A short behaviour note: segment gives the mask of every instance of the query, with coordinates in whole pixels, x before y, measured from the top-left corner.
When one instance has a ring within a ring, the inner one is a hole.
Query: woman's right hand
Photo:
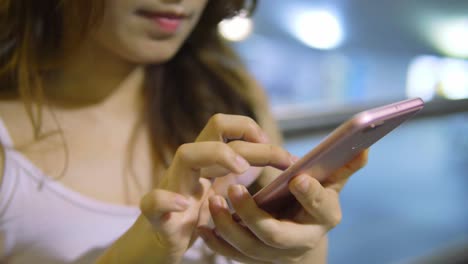
[[[249,170],[250,166],[272,166],[283,170],[292,164],[292,157],[288,152],[279,147],[267,144],[268,140],[261,128],[249,117],[218,114],[211,118],[197,138],[195,142],[182,145],[178,148],[169,167],[159,185],[141,199],[141,208],[142,214],[132,227],[120,240],[123,244],[113,251],[116,255],[122,255],[119,260],[130,258],[131,262],[178,263],[195,238],[197,226],[207,224],[209,217],[209,212],[206,201],[213,193],[210,179],[224,176],[231,173],[242,174]]]

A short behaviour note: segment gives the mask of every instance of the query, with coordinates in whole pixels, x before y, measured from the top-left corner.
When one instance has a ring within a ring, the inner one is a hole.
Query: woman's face
[[[137,63],[162,63],[172,58],[191,32],[197,23],[205,7],[208,0],[106,0],[105,5],[105,9],[102,21],[91,33],[90,40],[94,43],[114,53],[130,62]]]

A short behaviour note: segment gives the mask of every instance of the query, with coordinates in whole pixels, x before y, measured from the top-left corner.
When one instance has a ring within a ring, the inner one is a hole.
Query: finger
[[[281,221],[274,218],[269,214],[259,208],[244,186],[240,185],[236,185],[229,188],[229,197],[232,205],[235,210],[237,215],[248,228],[261,240],[266,244],[278,249],[305,248],[303,247],[314,248],[316,244],[325,234],[327,230],[323,226],[306,223],[296,223],[292,221]]]
[[[141,199],[140,206],[141,211],[144,216],[155,226],[160,226],[160,224],[168,219],[168,214],[172,212],[182,212],[188,209],[190,203],[188,199],[181,195],[176,193],[165,190],[160,189],[156,189],[147,194]]]
[[[327,180],[324,181],[323,186],[334,190],[339,193],[342,189],[350,177],[352,175],[366,165],[368,161],[368,155],[369,149],[366,149],[358,155],[351,161],[328,177]]]
[[[249,170],[242,174],[227,174],[226,176],[217,178],[213,181],[212,187],[216,194],[220,195],[227,198],[227,191],[229,186],[236,184],[241,184],[245,186],[251,186],[251,184],[257,180],[261,173],[266,174],[265,170],[269,168],[251,167]],[[272,168],[269,169],[273,170]]]
[[[281,147],[269,144],[261,144],[242,141],[236,140],[238,141],[233,141],[227,144],[229,146],[239,155],[243,157],[252,166],[262,167],[271,166],[281,170],[285,170],[294,163],[294,157],[287,151]],[[226,175],[230,172],[227,168],[219,166],[210,166],[202,169],[202,177],[218,177]]]
[[[215,141],[228,142],[232,140],[242,140],[259,143],[266,143],[269,141],[267,136],[256,122],[252,118],[244,116],[220,114],[216,114],[211,117],[204,128],[200,133],[196,140],[197,142],[204,141]]]
[[[325,188],[314,178],[306,174],[301,174],[289,182],[289,189],[306,211],[308,213],[319,223],[330,229],[339,224],[342,216],[339,202],[338,193],[332,189]]]
[[[227,144],[220,142],[201,142],[197,143],[185,144],[179,147],[175,154],[174,159],[167,172],[170,176],[168,179],[167,187],[169,190],[177,192],[183,195],[192,195],[198,191],[199,187],[200,170],[204,167],[216,165],[223,167],[230,172],[239,173],[245,172],[250,166],[248,162],[243,157],[239,155],[231,148]]]
[[[209,209],[209,204],[208,199],[204,199],[200,208],[199,216],[199,220],[197,226],[208,226],[209,223],[211,219],[211,217]],[[213,189],[211,188],[210,188],[207,194],[207,197],[213,196],[215,193]]]
[[[209,208],[208,197],[209,197],[215,194],[212,188],[211,187],[211,183],[206,179],[201,179],[202,184],[205,184],[205,190],[207,190],[204,196],[201,200],[200,209],[199,207],[198,214],[198,218],[196,226],[206,226],[210,223],[211,217],[209,210]],[[192,235],[189,245],[189,249],[195,241],[197,237],[197,232],[193,232]]]
[[[202,197],[198,199],[195,197],[184,198],[179,194],[165,190],[157,189],[144,196],[141,202],[141,206],[142,214],[152,226],[158,243],[165,247],[172,247],[175,245],[190,245],[196,236],[194,229],[200,221],[199,211],[202,205],[202,201],[207,200],[211,184],[209,180],[205,179],[200,179]],[[171,211],[163,210],[167,207],[170,207],[172,203],[179,203],[177,199],[182,199],[185,210]]]
[[[253,166],[258,166],[260,167],[271,166],[282,170],[286,169],[294,163],[294,157],[286,150],[279,146],[270,144],[263,144],[253,143],[242,141],[234,141],[227,144],[234,150],[234,151],[243,157]]]
[[[248,230],[233,220],[230,213],[227,208],[227,202],[220,196],[210,197],[210,210],[216,229],[217,234],[224,240],[244,255],[254,259],[265,261],[274,259],[279,257],[279,250],[276,250],[263,243],[259,240]]]
[[[236,249],[228,243],[221,238],[215,235],[215,233],[210,229],[206,227],[199,227],[198,230],[199,235],[200,235],[210,249],[219,254],[239,262],[246,263],[266,264],[271,262],[264,262],[259,260],[255,260],[242,254]]]

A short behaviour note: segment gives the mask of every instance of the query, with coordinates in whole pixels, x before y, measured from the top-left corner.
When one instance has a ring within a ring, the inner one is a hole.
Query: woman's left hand
[[[324,239],[327,232],[341,222],[341,212],[339,200],[339,193],[350,176],[365,165],[367,161],[367,151],[364,151],[353,160],[338,170],[325,182],[321,184],[310,175],[300,175],[294,178],[289,184],[290,190],[302,207],[296,214],[289,218],[280,220],[273,217],[266,212],[258,208],[256,204],[243,185],[234,185],[229,188],[229,199],[238,216],[242,219],[242,225],[233,220],[224,198],[218,195],[210,198],[210,210],[216,229],[211,229],[207,227],[199,227],[199,233],[209,247],[217,253],[238,261],[250,263],[311,263],[309,257],[315,255],[313,251],[324,250],[318,247]]]

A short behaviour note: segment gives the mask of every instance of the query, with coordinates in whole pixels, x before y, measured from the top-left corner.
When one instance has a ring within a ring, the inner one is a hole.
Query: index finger
[[[181,145],[177,150],[171,165],[167,171],[166,186],[169,190],[177,192],[183,195],[189,195],[194,193],[200,185],[201,169],[215,165],[225,168],[227,171],[237,173],[243,173],[250,167],[249,163],[226,144],[221,142],[200,142],[198,143],[189,143]]]
[[[286,150],[278,146],[267,144],[254,143],[238,140],[226,144],[229,146],[238,154],[246,160],[251,166],[260,167],[272,166],[273,167],[282,170],[286,169],[293,164],[293,156]],[[229,168],[218,166],[212,166],[202,169],[202,176],[212,178],[226,175],[231,172]]]
[[[234,140],[242,140],[255,143],[268,143],[268,138],[261,128],[252,118],[244,116],[236,115],[216,114],[210,118],[208,122],[199,135],[196,140],[197,142],[202,141],[217,141],[228,142]]]

